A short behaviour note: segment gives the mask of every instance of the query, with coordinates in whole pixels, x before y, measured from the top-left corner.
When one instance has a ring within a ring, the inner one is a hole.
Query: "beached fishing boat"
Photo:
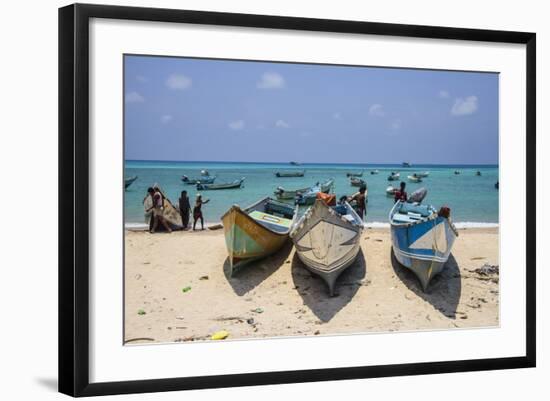
[[[135,177],[132,177],[125,179],[125,189],[127,189],[136,179],[137,181],[138,176],[133,176]]]
[[[346,173],[346,177],[362,177],[363,175],[363,171],[359,172],[348,172]]]
[[[307,190],[307,191],[297,194],[295,200],[297,205],[312,205],[315,201],[319,192],[325,193],[329,193],[332,188],[334,181],[333,179],[330,179],[321,184],[318,183]]]
[[[425,178],[429,176],[429,172],[427,171],[423,171],[425,172],[421,172],[415,173],[417,177]]]
[[[276,176],[281,178],[284,177],[303,177],[305,174],[305,170],[300,170],[302,171],[277,171],[275,174]]]
[[[398,172],[391,172],[387,179],[389,181],[396,181],[400,179],[400,173]]]
[[[267,197],[261,199],[243,210],[237,205],[232,206],[221,218],[223,225],[231,276],[244,265],[272,254],[281,248],[288,238],[289,233],[297,217],[298,206],[292,206]]]
[[[412,271],[418,278],[425,292],[431,279],[442,271],[447,261],[458,233],[450,218],[450,209],[443,207],[439,212],[430,205],[422,205],[418,203],[410,203],[398,201],[391,210],[389,217],[391,228],[391,236],[394,255],[399,263]]]
[[[374,175],[379,174],[379,170],[374,170],[369,172],[371,173],[369,174]]]
[[[199,190],[217,190],[230,189],[241,188],[245,179],[244,177],[239,180],[235,180],[235,181],[229,183],[207,184],[199,183],[196,185],[196,189]]]
[[[421,177],[420,177],[415,174],[408,176],[409,181],[416,183],[418,183],[422,182],[422,181]]]
[[[309,271],[320,276],[326,282],[330,296],[334,295],[335,282],[340,274],[353,263],[360,249],[360,238],[363,228],[363,221],[347,202],[332,206],[327,205],[323,200],[318,199],[296,223],[290,234],[299,257]]]
[[[366,183],[364,180],[363,180],[359,178],[351,177],[350,180],[350,185],[353,186],[360,187],[367,184]]]
[[[199,178],[189,178],[188,176],[184,175],[183,175],[181,179],[184,183],[188,185],[205,184],[213,184],[215,180],[216,176],[206,176]]]
[[[399,188],[394,187],[391,185],[386,188],[386,195],[394,198],[395,192],[399,190]]]
[[[295,200],[296,196],[300,193],[302,193],[306,192],[310,190],[310,187],[300,188],[302,189],[290,190],[285,190],[283,187],[279,186],[274,192],[274,194],[278,200]]]
[[[159,186],[156,183],[151,187],[157,190],[162,194],[163,200],[163,217],[170,225],[171,229],[179,229],[182,227],[182,223],[181,216],[178,209],[173,205]],[[152,211],[147,212],[147,210],[151,208],[153,204],[153,200],[151,196],[146,196],[143,202],[145,214],[145,220],[149,225],[149,229],[151,229],[153,225]],[[158,224],[158,229],[161,230],[163,229],[162,224]]]

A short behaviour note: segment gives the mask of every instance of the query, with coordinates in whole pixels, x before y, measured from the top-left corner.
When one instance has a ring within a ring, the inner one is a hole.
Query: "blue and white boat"
[[[419,280],[425,292],[431,279],[442,271],[449,257],[453,245],[458,233],[449,216],[450,212],[448,208],[443,208],[438,212],[433,206],[397,201],[391,211],[389,217],[391,228],[392,247],[396,258],[400,264],[413,271]]]
[[[295,203],[302,206],[314,204],[317,197],[317,193],[321,192],[329,194],[333,186],[334,180],[329,178],[326,182],[320,184],[318,183],[304,192],[298,193],[296,194]]]

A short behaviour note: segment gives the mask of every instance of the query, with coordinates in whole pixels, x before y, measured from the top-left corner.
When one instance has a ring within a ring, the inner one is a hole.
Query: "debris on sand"
[[[182,287],[182,292],[185,293],[189,292],[191,290],[191,286],[187,286],[183,288]]]
[[[225,339],[229,336],[229,332],[225,331],[224,329],[213,334],[211,338],[213,340],[221,340]]]
[[[499,265],[491,265],[487,263],[485,263],[482,267],[472,270],[474,272],[480,275],[487,276],[495,274],[499,274]]]
[[[209,225],[208,230],[218,230],[223,228],[222,224],[215,224],[210,226]]]
[[[201,280],[209,280],[209,276],[207,275],[203,275],[205,276],[202,276],[198,279]]]

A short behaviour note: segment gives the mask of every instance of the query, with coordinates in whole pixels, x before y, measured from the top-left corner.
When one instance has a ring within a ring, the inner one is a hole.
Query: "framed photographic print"
[[[531,367],[535,366],[535,33],[530,33],[224,13],[77,4],[59,9],[59,259],[59,390],[65,394],[83,396]]]

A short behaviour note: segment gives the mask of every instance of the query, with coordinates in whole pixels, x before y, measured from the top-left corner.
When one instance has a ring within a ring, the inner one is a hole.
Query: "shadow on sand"
[[[441,313],[445,316],[456,320],[456,312],[461,293],[461,276],[459,267],[452,253],[449,256],[448,260],[441,273],[432,278],[425,293],[418,279],[413,272],[399,263],[395,256],[392,247],[391,254],[391,262],[395,273],[406,286],[410,290],[430,304]]]
[[[360,250],[353,264],[348,267],[339,277],[336,282],[335,294],[334,298],[329,296],[328,287],[324,280],[318,276],[313,274],[308,271],[295,252],[291,267],[293,281],[296,289],[302,298],[305,305],[323,322],[328,322],[346,305],[350,302],[362,284],[362,280],[366,275],[366,262],[362,250]]]
[[[256,261],[244,266],[231,277],[230,272],[229,259],[226,257],[223,267],[225,277],[235,293],[241,297],[259,285],[284,264],[290,253],[293,245],[291,241],[287,241],[279,251],[269,257]]]

